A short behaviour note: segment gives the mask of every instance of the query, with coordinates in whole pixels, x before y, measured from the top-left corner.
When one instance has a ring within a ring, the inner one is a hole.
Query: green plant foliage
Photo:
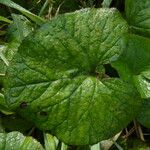
[[[3,76],[5,75],[6,69],[6,68],[9,64],[9,63],[4,54],[6,50],[6,46],[2,45],[0,45],[0,65],[1,63],[0,68],[0,76],[4,77]],[[2,82],[0,79],[0,84],[1,86],[1,82]]]
[[[33,125],[32,123],[28,121],[23,118],[22,118],[19,116],[15,114],[11,115],[4,115],[2,118],[2,124],[5,128],[5,130],[10,132],[11,131],[18,131],[24,133],[26,132],[24,131],[29,131],[29,128],[30,130],[33,126]]]
[[[10,24],[7,32],[7,42],[6,44],[1,46],[0,49],[0,63],[1,61],[0,72],[1,74],[5,74],[6,68],[16,52],[17,52],[18,48],[20,45],[20,44],[24,38],[25,37],[31,32],[33,31],[33,26],[29,20],[25,17],[21,15],[12,14],[13,22],[14,23]]]
[[[1,111],[8,109],[4,106],[6,106],[6,102],[3,94],[1,92],[0,95],[0,111]]]
[[[74,11],[78,9],[79,9],[79,5],[77,1],[78,0],[70,0],[72,1],[68,0],[63,1],[61,0],[54,0],[54,7],[56,10],[59,6],[60,8],[60,13],[62,13],[66,12],[64,13]]]
[[[15,9],[19,11],[26,16],[39,25],[41,25],[46,21],[44,19],[38,16],[37,16],[24,8],[10,0],[0,0],[0,4],[2,4]]]
[[[11,23],[13,22],[5,17],[1,16],[0,17],[0,21],[3,21],[7,23]]]
[[[13,24],[10,25],[7,32],[7,41],[9,42],[14,41],[21,42],[24,38],[25,37],[31,32],[33,31],[33,24],[25,17],[21,15],[13,14],[12,13]]]
[[[15,132],[5,133],[0,133],[0,150],[5,150],[3,149],[8,150],[44,150],[40,143],[36,141],[36,140],[31,137],[26,137],[22,134],[18,132],[17,132],[13,131]]]
[[[118,149],[131,150],[149,150],[150,106],[150,4],[150,0],[46,0],[0,0],[0,150],[41,150],[101,150],[110,149],[114,150]],[[138,125],[129,122],[134,119],[138,121]],[[136,135],[140,137],[144,142],[137,140]],[[23,135],[30,135],[33,137],[26,137]],[[41,144],[32,138],[36,138]]]
[[[103,0],[102,6],[105,7],[109,7],[112,1],[113,0]]]
[[[129,35],[125,37],[126,42],[123,53],[117,61],[113,63],[113,65],[118,71],[121,77],[122,78],[127,81],[132,82],[134,83],[139,92],[143,98],[150,98],[150,48],[149,50],[150,44],[150,39],[142,37],[135,35]]]
[[[133,139],[129,141],[128,144],[128,150],[149,150],[150,148],[148,145],[138,139]]]
[[[126,0],[126,16],[128,21],[131,26],[132,31],[136,33],[141,34],[145,36],[150,37],[150,0]]]
[[[55,137],[47,133],[43,135],[45,136],[44,137],[45,149],[48,150],[56,150],[58,145],[58,143],[56,141]]]
[[[138,121],[144,126],[148,128],[150,128],[150,99],[146,100],[145,100],[142,108],[140,113],[137,118]]]
[[[83,9],[83,10],[70,13],[56,17],[23,40],[18,52],[14,57],[7,71],[5,86],[5,93],[8,106],[19,113],[26,118],[32,121],[40,128],[44,130],[50,130],[60,139],[66,143],[76,145],[94,144],[104,139],[107,139],[113,136],[129,123],[135,116],[139,109],[141,102],[141,98],[133,86],[117,78],[111,78],[105,75],[103,65],[115,60],[121,52],[122,39],[122,35],[127,33],[128,28],[126,23],[116,9]]]

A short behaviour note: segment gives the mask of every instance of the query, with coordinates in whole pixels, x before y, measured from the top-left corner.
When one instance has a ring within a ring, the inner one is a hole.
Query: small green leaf
[[[31,137],[26,137],[22,134],[18,132],[14,131],[16,132],[4,133],[0,133],[0,149],[2,150],[6,149],[4,150],[28,150],[26,149],[33,150],[44,150],[40,143],[36,141],[36,140]]]
[[[129,24],[130,24],[131,28],[131,30],[135,33],[141,34],[145,36],[150,37],[150,0],[126,0],[125,6],[126,10],[125,9],[127,19]]]
[[[150,44],[150,39],[134,35],[129,35],[125,37],[126,42],[126,46],[124,47],[124,51],[123,53],[117,61],[112,63],[113,65],[118,71],[121,77],[122,78],[127,81],[130,82],[134,83],[134,84],[140,93],[143,99],[144,98],[149,98],[150,96],[150,48],[149,50]]]
[[[15,9],[19,11],[26,16],[36,23],[40,25],[41,25],[46,21],[44,19],[38,16],[37,16],[29,11],[25,9],[17,4],[10,0],[0,0],[0,3],[7,6]]]
[[[13,24],[10,25],[7,32],[7,37],[8,41],[14,41],[21,42],[24,38],[25,37],[31,32],[34,30],[33,24],[25,17],[21,15],[13,14],[11,14],[13,20]]]
[[[73,13],[69,13],[55,17],[49,22],[23,40],[19,50],[14,57],[7,71],[5,86],[5,94],[7,103],[10,108],[17,111],[21,115],[31,120],[40,128],[45,130],[49,130],[61,140],[65,143],[76,145],[84,145],[93,144],[113,136],[129,123],[135,116],[141,104],[141,99],[135,88],[131,85],[117,78],[111,78],[105,75],[104,64],[110,63],[118,58],[122,51],[122,35],[127,33],[128,27],[126,21],[122,18],[120,13],[115,9],[109,9],[83,9]],[[23,104],[27,104],[25,108],[19,107]]]

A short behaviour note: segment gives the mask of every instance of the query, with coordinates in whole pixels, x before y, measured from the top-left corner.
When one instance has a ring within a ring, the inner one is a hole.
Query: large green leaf
[[[22,134],[18,132],[11,132],[9,133],[0,133],[0,150],[44,150],[40,143],[36,141],[36,140],[31,137],[26,137]]]
[[[139,115],[137,118],[138,121],[144,126],[148,128],[150,128],[150,99],[146,100],[145,99],[143,106]]]
[[[29,36],[23,41],[8,70],[5,84],[6,92],[6,97],[8,106],[15,110],[23,116],[33,121],[39,127],[45,130],[50,130],[60,139],[66,143],[76,145],[92,144],[105,139],[109,138],[117,133],[131,121],[135,115],[141,102],[138,94],[134,88],[130,85],[117,78],[111,78],[105,75],[103,65],[116,59],[121,52],[122,35],[127,32],[127,24],[116,9],[83,9],[83,10],[58,16]]]
[[[150,0],[126,0],[126,16],[128,21],[131,26],[131,28],[133,32],[138,33],[144,35],[148,37],[150,37]]]
[[[134,35],[129,35],[125,37],[126,45],[124,48],[124,52],[123,53],[117,61],[113,63],[113,65],[118,71],[121,77],[125,80],[131,82],[133,82],[137,88],[143,98],[149,98],[150,96],[150,47],[150,39]]]

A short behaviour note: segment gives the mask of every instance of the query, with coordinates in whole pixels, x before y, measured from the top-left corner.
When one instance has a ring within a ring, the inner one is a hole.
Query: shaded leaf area
[[[138,121],[144,126],[148,128],[150,128],[150,99],[146,100],[145,100],[142,108],[140,113],[137,118]]]
[[[129,82],[133,82],[141,95],[144,98],[149,98],[150,96],[150,48],[149,50],[150,44],[150,40],[147,38],[142,37],[134,35],[129,35],[125,37],[126,43],[124,49],[124,51],[120,57],[116,62],[112,63],[114,67],[118,70],[120,77]]]
[[[31,137],[26,137],[22,134],[20,132],[14,131],[15,132],[5,133],[0,133],[0,149],[3,150],[1,149],[10,150],[28,150],[26,149],[35,150],[44,150],[40,143],[36,141],[36,140]]]
[[[126,0],[126,8],[125,10],[127,19],[129,24],[130,24],[132,32],[143,35],[144,36],[150,37],[150,1],[148,0]]]
[[[112,2],[110,6],[113,7],[117,8],[124,16],[125,10],[125,0],[112,0]]]
[[[105,70],[103,65],[111,62],[117,59],[121,52],[122,35],[127,32],[127,25],[126,23],[116,9],[85,9],[72,13],[68,13],[54,18],[49,22],[23,40],[18,52],[14,57],[7,71],[7,74],[5,82],[5,95],[8,106],[26,118],[32,121],[40,128],[44,130],[49,130],[65,143],[76,145],[94,144],[104,139],[107,139],[113,136],[129,123],[136,115],[141,104],[141,99],[135,88],[131,85],[117,78],[111,78],[105,75]]]
[[[9,115],[5,115],[1,114],[1,116],[2,122],[1,120],[2,125],[4,128],[6,132],[17,131],[24,133],[25,133],[30,130],[33,126],[34,125],[30,122],[19,116],[15,114]]]

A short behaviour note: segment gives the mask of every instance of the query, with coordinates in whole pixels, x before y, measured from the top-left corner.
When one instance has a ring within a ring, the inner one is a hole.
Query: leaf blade
[[[18,112],[29,119],[34,120],[37,126],[43,129],[52,130],[55,135],[65,143],[79,145],[93,144],[101,140],[109,138],[121,130],[135,115],[141,103],[141,99],[133,86],[119,79],[113,78],[108,78],[103,76],[103,65],[111,62],[118,58],[121,52],[122,35],[126,33],[128,29],[128,26],[116,9],[83,9],[83,10],[65,14],[54,18],[48,23],[43,26],[24,40],[13,60],[7,72],[6,91],[7,104],[13,109],[17,108]],[[95,71],[98,66],[102,71],[99,72],[101,77],[97,77]],[[19,107],[23,102],[28,106],[24,109]],[[134,100],[135,96],[137,99],[136,104]],[[135,111],[130,111],[133,106]],[[125,111],[128,107],[129,112]],[[112,131],[108,131],[111,127]],[[96,122],[92,120],[98,120]]]

